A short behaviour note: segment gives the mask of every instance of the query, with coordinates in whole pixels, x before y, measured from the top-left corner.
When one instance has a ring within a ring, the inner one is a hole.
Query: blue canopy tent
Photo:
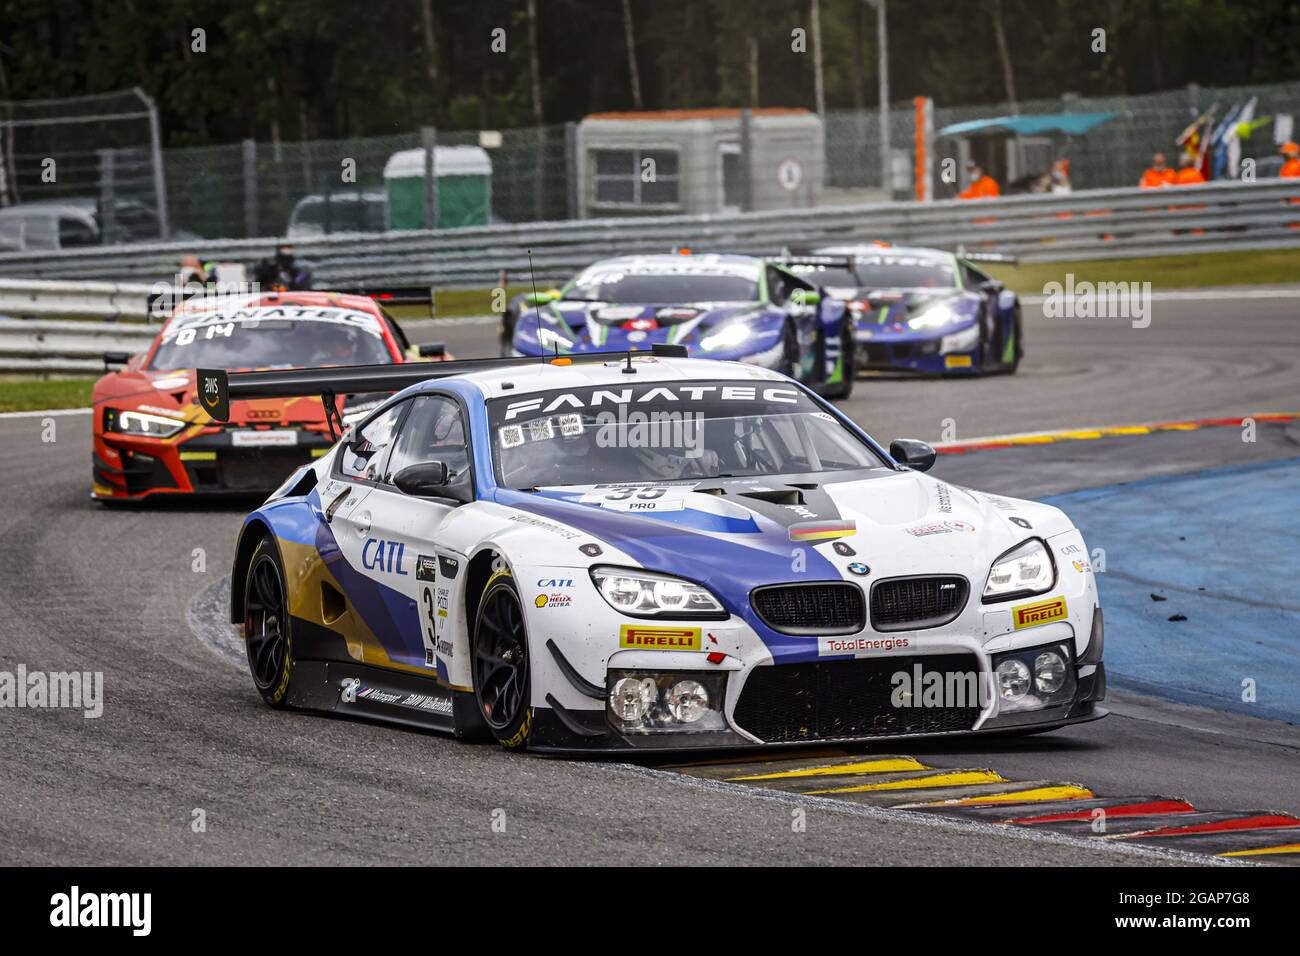
[[[1040,159],[1044,152],[1051,151],[1047,168],[1065,151],[1059,137],[1067,143],[1071,137],[1088,133],[1092,129],[1113,119],[1120,114],[1113,112],[1089,112],[1006,116],[949,124],[938,131],[937,138],[952,137],[957,138],[959,158],[964,162],[972,152],[966,138],[999,135],[1007,137],[1007,192],[1037,191],[1042,188],[1040,177],[1045,170],[1026,161],[1026,137],[1050,138],[1055,142],[1030,144],[1037,147]],[[988,146],[980,151],[990,157]]]
[[[980,133],[1009,132],[1018,135],[1040,135],[1048,133],[1062,133],[1066,135],[1083,135],[1093,128],[1118,116],[1116,112],[1095,112],[1091,113],[1069,113],[1011,116],[962,122],[948,125],[938,131],[938,136],[966,136]]]

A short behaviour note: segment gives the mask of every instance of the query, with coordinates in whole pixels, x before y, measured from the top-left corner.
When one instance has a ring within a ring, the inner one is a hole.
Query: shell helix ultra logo
[[[1065,598],[1056,598],[1050,600],[1024,605],[1020,605],[1013,608],[1013,623],[1016,630],[1027,628],[1065,618],[1068,612]]]
[[[685,628],[659,627],[623,624],[620,628],[620,647],[626,649],[677,651],[697,651],[701,649],[701,628]]]

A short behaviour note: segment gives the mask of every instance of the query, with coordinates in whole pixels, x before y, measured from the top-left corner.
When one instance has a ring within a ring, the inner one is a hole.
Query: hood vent
[[[747,498],[779,505],[801,505],[806,504],[802,493],[798,488],[788,487],[787,488],[764,491],[749,491],[741,492],[739,497]]]

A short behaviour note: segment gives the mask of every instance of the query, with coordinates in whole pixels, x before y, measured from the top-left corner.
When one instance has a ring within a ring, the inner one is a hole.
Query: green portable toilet
[[[486,150],[476,146],[436,146],[434,159],[437,193],[436,228],[452,228],[489,224],[491,211],[491,162]],[[418,148],[396,152],[390,156],[383,169],[388,201],[388,228],[394,230],[416,230],[425,228],[424,207],[425,150]]]

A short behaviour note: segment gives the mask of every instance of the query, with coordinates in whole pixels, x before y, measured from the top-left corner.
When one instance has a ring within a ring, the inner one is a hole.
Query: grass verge
[[[1072,273],[1075,283],[1107,281],[1151,282],[1153,289],[1201,288],[1206,287],[1295,283],[1300,277],[1300,248],[1181,255],[1114,260],[1039,263],[1027,263],[1013,266],[988,263],[986,271],[1022,294],[1040,294],[1047,283],[1053,281],[1064,283],[1066,275]]]
[[[74,378],[70,379],[0,379],[0,412],[6,412],[86,407],[90,405],[95,378]]]

